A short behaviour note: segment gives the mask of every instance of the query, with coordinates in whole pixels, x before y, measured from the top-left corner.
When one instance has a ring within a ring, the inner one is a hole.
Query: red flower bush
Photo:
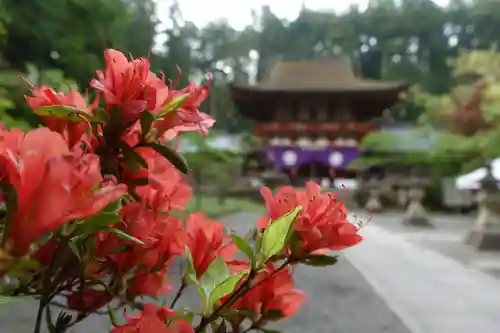
[[[295,224],[294,231],[298,236],[300,243],[299,247],[295,249],[297,251],[296,255],[302,256],[316,252],[322,253],[326,250],[342,250],[348,247],[355,245],[363,239],[358,233],[358,228],[347,220],[347,210],[341,201],[339,201],[336,193],[321,193],[320,185],[310,182],[306,184],[306,191],[299,191],[289,187],[282,187],[274,196],[269,188],[265,187],[260,190],[264,198],[268,216],[260,219],[258,224],[259,228],[263,229],[268,226],[269,222],[277,219],[298,206],[304,207],[298,215]]]
[[[150,71],[150,60],[142,58],[129,60],[118,50],[105,50],[106,67],[90,83],[97,96],[92,104],[75,90],[64,94],[44,86],[35,88],[25,100],[46,126],[24,133],[17,129],[0,129],[0,197],[5,207],[0,224],[0,275],[16,282],[4,289],[3,299],[25,295],[36,295],[40,302],[34,332],[39,333],[44,311],[50,331],[63,333],[106,306],[114,327],[111,333],[173,333],[204,332],[209,325],[218,331],[260,329],[269,322],[294,315],[304,302],[305,294],[294,287],[292,275],[294,265],[303,264],[317,266],[334,264],[336,259],[325,254],[330,250],[340,250],[356,244],[361,240],[356,227],[348,221],[346,209],[333,193],[321,193],[318,184],[309,183],[305,191],[283,186],[274,196],[269,188],[262,189],[268,215],[258,220],[255,242],[226,232],[224,224],[210,219],[202,213],[177,214],[184,209],[193,192],[187,181],[188,167],[183,158],[168,142],[183,132],[192,131],[205,135],[215,122],[210,116],[198,111],[208,92],[208,85],[191,84],[181,89],[170,86]],[[176,303],[186,288],[196,288],[202,304],[202,312],[175,309]],[[145,297],[161,298],[174,289],[176,293],[170,308],[142,303]],[[116,322],[113,313],[119,309],[129,309],[140,312],[121,324]],[[175,287],[169,278],[180,258],[183,262],[180,287]],[[50,311],[55,305],[64,308],[54,323]],[[63,305],[54,301],[58,295],[67,301]],[[77,315],[69,315],[65,310],[77,311]]]
[[[143,311],[137,315],[129,317],[127,324],[116,326],[110,333],[149,333],[153,332],[158,333],[190,333],[195,332],[188,321],[175,321],[171,328],[167,326],[167,322],[175,316],[175,312],[170,309],[164,307],[162,308],[158,308],[154,305],[146,304]]]
[[[294,284],[289,267],[281,270],[276,270],[273,264],[267,264],[266,270],[260,273],[255,277],[254,282],[255,287],[249,291],[246,295],[234,303],[233,308],[243,310],[251,310],[254,314],[253,321],[264,325],[266,322],[292,316],[296,313],[305,300],[305,294],[300,290],[294,289]]]
[[[89,115],[89,116],[93,115],[93,108],[97,104],[88,105],[87,100],[76,91],[72,90],[65,94],[60,92],[56,92],[52,89],[47,87],[34,87],[32,96],[26,96],[25,98],[27,103],[33,110],[45,106],[54,106],[58,105],[74,107]],[[41,117],[47,127],[51,130],[60,133],[66,140],[69,147],[70,148],[74,147],[83,137],[88,127],[88,124],[84,122],[70,122],[53,117],[48,116],[46,117]]]
[[[202,213],[193,213],[188,216],[186,223],[187,241],[187,245],[193,257],[193,264],[197,277],[201,277],[216,257],[221,257],[228,261],[237,251],[237,247],[232,243],[231,238],[226,235],[224,231],[224,225],[215,221],[210,220]]]

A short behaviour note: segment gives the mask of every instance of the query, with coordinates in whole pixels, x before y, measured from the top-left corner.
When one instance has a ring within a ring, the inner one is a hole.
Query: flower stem
[[[44,300],[45,296],[42,296],[40,299],[38,308],[36,320],[34,329],[34,333],[40,333],[41,329],[41,324],[43,315],[43,311],[45,307],[45,302]]]
[[[172,310],[182,295],[183,291],[186,289],[187,285],[183,279],[179,288],[170,306],[170,307]]]
[[[235,303],[239,298],[243,296],[247,293],[252,289],[258,286],[272,277],[280,271],[289,265],[292,262],[288,259],[284,261],[282,265],[281,265],[268,276],[249,288],[250,284],[255,276],[255,271],[251,270],[247,278],[239,288],[223,303],[208,317],[203,317],[199,325],[195,331],[197,333],[201,333],[206,326],[211,322],[216,319],[220,312],[224,309],[229,307]]]

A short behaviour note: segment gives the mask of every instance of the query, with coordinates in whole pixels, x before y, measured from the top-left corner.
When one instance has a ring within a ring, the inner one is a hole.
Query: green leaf
[[[70,241],[68,244],[68,245],[70,249],[73,253],[78,259],[80,262],[81,260],[80,252],[76,243]]]
[[[282,319],[284,317],[283,313],[279,310],[270,310],[268,311],[262,315],[263,319],[270,321],[274,321]],[[269,332],[271,332],[270,330]]]
[[[88,113],[80,109],[68,106],[58,105],[54,105],[50,106],[45,106],[35,109],[34,113],[40,116],[52,117],[73,122],[79,123],[84,121],[83,116],[86,120],[91,117]]]
[[[109,122],[110,116],[108,112],[104,109],[99,107],[93,108],[94,116],[90,119],[92,123],[93,122],[103,124],[105,124]]]
[[[19,270],[17,271],[23,270],[21,271],[35,270],[39,268],[40,268],[40,263],[37,261],[33,259],[28,259],[23,258],[15,265],[14,270]]]
[[[195,314],[194,312],[190,310],[185,308],[181,308],[181,309],[176,310],[176,313],[173,319],[174,321],[177,320],[183,320],[187,321],[191,323],[193,321]]]
[[[187,262],[187,273],[189,278],[192,278],[190,277],[194,276],[194,280],[197,281],[196,276],[196,272],[193,261],[192,255],[190,251],[189,247],[186,246],[185,249],[185,255]]]
[[[150,145],[153,149],[169,160],[177,169],[186,174],[188,170],[188,166],[186,161],[184,157],[180,154],[174,150],[172,148],[165,145],[155,143]]]
[[[212,322],[212,332],[215,333],[227,333],[227,324],[225,320],[223,318],[220,324],[219,323],[218,325],[216,321]]]
[[[118,212],[122,206],[121,200],[117,200],[110,203],[104,208],[102,212],[104,213],[105,212],[107,213]]]
[[[111,323],[114,327],[118,326],[118,322],[116,318],[116,315],[114,311],[108,303],[107,307],[109,318]]]
[[[202,288],[204,289],[206,296],[210,295],[217,285],[224,281],[230,277],[230,273],[228,268],[222,256],[217,256],[210,264],[207,269],[202,276],[200,280]]]
[[[10,304],[11,303],[25,301],[33,299],[35,299],[31,296],[16,296],[0,295],[0,305]]]
[[[280,252],[284,247],[292,234],[295,221],[297,216],[302,209],[302,207],[298,206],[292,211],[286,214],[275,221],[271,221],[264,231],[260,243],[260,254],[264,263],[270,258]]]
[[[217,285],[215,287],[210,294],[208,302],[209,309],[214,305],[222,298],[232,293],[235,289],[238,284],[248,273],[248,271],[243,271],[228,278]]]
[[[21,278],[26,277],[27,274],[32,275],[34,270],[38,270],[40,268],[40,264],[36,260],[30,259],[26,259],[22,258],[24,259],[16,260],[16,262],[10,267],[9,268],[9,275],[13,277],[17,277]]]
[[[118,223],[120,219],[116,212],[102,212],[102,213],[88,217],[81,223],[78,226],[77,231],[81,233],[84,232],[90,232],[94,231],[101,230],[111,225]]]
[[[149,183],[149,179],[147,178],[136,178],[138,179],[133,179],[129,181],[126,182],[128,186],[134,187],[148,185]]]
[[[144,242],[134,237],[127,234],[122,231],[115,228],[106,228],[104,230],[114,234],[118,237],[138,244],[144,245]]]
[[[185,93],[187,94],[180,95],[172,99],[157,116],[157,119],[163,117],[169,113],[176,111],[184,102],[190,95],[189,93]]]
[[[207,303],[208,295],[205,291],[200,282],[198,281],[196,272],[193,261],[192,255],[188,247],[186,245],[185,250],[185,254],[187,262],[187,282],[195,286],[202,302],[204,305]]]
[[[133,249],[129,246],[120,246],[116,248],[111,252],[111,254],[115,254],[120,253],[131,251]]]
[[[107,137],[119,137],[125,129],[125,126],[122,119],[121,112],[120,108],[116,107],[113,107],[109,115],[109,120],[107,124],[108,125],[104,127],[104,135]]]
[[[307,257],[303,263],[306,265],[311,266],[318,267],[322,267],[334,265],[338,262],[338,257],[318,254],[312,254]]]
[[[146,110],[141,113],[140,117],[141,131],[144,136],[149,133],[150,129],[151,131],[152,123],[154,122],[155,118],[149,111]]]
[[[185,255],[187,263],[187,274],[191,274],[195,276],[196,278],[196,272],[194,264],[192,255],[190,250],[188,246],[185,246]]]
[[[253,250],[251,246],[247,240],[235,234],[231,235],[233,241],[240,251],[244,253],[248,258],[252,260],[253,258]]]
[[[212,332],[216,333],[215,332],[217,331],[218,327],[217,321],[215,320],[210,323],[211,331]],[[205,330],[206,332],[206,329]]]
[[[133,148],[123,141],[121,141],[120,144],[120,148],[122,149],[125,161],[127,162],[127,165],[130,165],[132,168],[137,167],[133,164],[138,164],[144,168],[148,168],[148,164],[147,163],[139,153]]]
[[[300,256],[303,249],[303,243],[299,236],[296,232],[293,232],[289,240],[289,247],[293,256],[294,255]]]

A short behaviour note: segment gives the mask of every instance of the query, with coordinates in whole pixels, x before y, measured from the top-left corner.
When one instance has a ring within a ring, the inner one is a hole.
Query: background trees
[[[100,65],[102,48],[117,47],[136,56],[145,55],[154,47],[153,62],[156,70],[163,71],[175,81],[177,75],[175,64],[183,68],[184,82],[189,76],[200,77],[206,71],[214,71],[215,79],[211,109],[218,117],[220,130],[239,132],[248,126],[235,111],[228,97],[227,83],[231,81],[242,83],[264,76],[278,59],[323,58],[342,53],[352,57],[357,71],[364,76],[380,79],[403,79],[418,84],[422,92],[432,94],[446,94],[456,85],[449,59],[464,51],[489,49],[499,41],[500,21],[500,2],[493,0],[453,0],[448,7],[439,7],[430,0],[372,0],[367,10],[362,11],[356,7],[343,14],[316,12],[304,8],[296,20],[289,22],[279,18],[266,6],[255,12],[255,23],[238,32],[221,19],[205,27],[198,27],[184,19],[177,3],[172,1],[167,13],[157,13],[154,0],[50,0],[34,2],[29,0],[3,0],[0,4],[0,49],[2,67],[24,72],[28,62],[40,69],[58,69],[82,87],[86,86],[86,78]],[[423,109],[412,103],[394,111],[394,118],[414,122],[422,113]],[[158,16],[170,18],[160,26]],[[14,116],[24,117],[23,112],[16,112]],[[163,38],[157,38],[155,43],[157,33],[162,34]]]
[[[39,83],[59,86],[75,84],[83,88],[87,86],[87,79],[94,69],[102,66],[102,48],[115,47],[137,56],[147,56],[150,49],[154,70],[163,72],[176,83],[178,75],[176,65],[182,68],[181,84],[190,79],[202,79],[204,73],[210,71],[214,74],[213,93],[203,108],[217,116],[219,131],[242,133],[248,129],[248,122],[237,113],[229,97],[228,82],[245,84],[262,78],[278,59],[326,58],[341,54],[351,56],[357,74],[376,79],[407,80],[415,85],[401,105],[391,111],[394,120],[429,126],[440,126],[441,113],[451,110],[450,91],[462,97],[470,94],[471,77],[486,74],[492,83],[486,92],[486,112],[491,117],[499,113],[500,87],[498,83],[500,57],[492,49],[500,40],[500,2],[493,0],[453,0],[448,7],[439,7],[430,0],[372,0],[365,11],[354,6],[346,13],[315,12],[304,8],[295,21],[287,21],[276,16],[268,6],[254,12],[255,23],[239,32],[222,19],[203,27],[185,21],[177,1],[171,1],[166,11],[159,13],[154,0],[48,0],[35,2],[28,0],[1,0],[0,8],[0,116],[7,125],[21,122],[33,125],[37,123],[23,107],[21,96],[27,86],[16,78],[19,71]],[[449,137],[441,139],[440,147],[454,140]],[[472,145],[469,140],[465,145],[454,145],[454,150]],[[164,18],[161,25],[157,16]],[[6,99],[7,91],[12,98]]]

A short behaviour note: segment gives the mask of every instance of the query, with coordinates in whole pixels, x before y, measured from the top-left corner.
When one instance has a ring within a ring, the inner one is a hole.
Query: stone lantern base
[[[434,226],[430,221],[429,217],[424,216],[422,217],[405,217],[403,220],[403,224],[408,226],[419,227],[433,228]]]
[[[491,250],[500,251],[500,226],[496,226],[478,229],[480,228],[476,228],[470,231],[467,235],[465,241],[466,244],[474,247],[479,250]]]
[[[421,227],[430,228],[435,226],[431,222],[429,217],[425,209],[420,202],[412,202],[407,208],[404,218],[402,222],[404,225],[416,227]]]
[[[364,208],[371,212],[381,212],[384,210],[379,198],[377,197],[370,197],[367,202]]]

